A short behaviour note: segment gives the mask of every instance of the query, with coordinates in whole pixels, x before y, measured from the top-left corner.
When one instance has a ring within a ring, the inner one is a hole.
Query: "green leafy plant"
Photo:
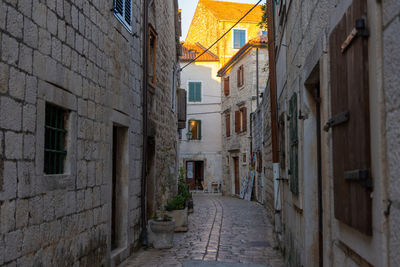
[[[176,210],[180,210],[184,209],[185,203],[185,198],[181,195],[179,194],[169,200],[165,206],[165,210],[169,211]]]
[[[178,182],[178,194],[182,196],[183,197],[185,201],[190,198],[189,186],[186,182],[185,177],[185,170],[182,168],[180,168]]]

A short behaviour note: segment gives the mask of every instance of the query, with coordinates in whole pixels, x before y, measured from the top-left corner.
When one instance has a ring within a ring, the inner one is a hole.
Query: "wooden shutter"
[[[289,102],[289,119],[290,117],[289,128],[290,142],[289,146],[290,160],[290,167],[289,171],[290,179],[290,189],[293,194],[298,195],[299,191],[298,172],[298,143],[297,110],[297,94],[294,92]]]
[[[244,68],[242,64],[240,67],[240,86],[243,86],[244,82],[244,74],[243,70]]]
[[[372,235],[372,202],[371,198],[372,184],[370,157],[369,87],[368,80],[368,34],[366,30],[367,24],[367,5],[365,0],[354,0],[344,16],[332,32],[329,38],[331,97],[331,117],[325,125],[324,130],[332,132],[333,168],[334,192],[334,207],[335,217],[339,220],[367,235]],[[352,38],[351,32],[358,33]],[[366,27],[362,29],[363,20]],[[356,30],[356,20],[358,26]]]
[[[229,95],[230,88],[229,87],[229,77],[225,77],[227,78],[224,78],[224,94],[225,96]]]
[[[243,107],[242,109],[241,107],[242,122],[242,126],[241,124],[242,128],[242,132],[246,132],[247,130],[247,107]]]
[[[226,117],[226,136],[229,137],[230,135],[230,130],[231,132],[230,127],[230,114],[227,114]]]
[[[240,66],[237,71],[237,87],[240,87]]]
[[[178,121],[178,129],[184,129],[185,127],[186,120],[187,114],[187,97],[186,90],[182,89],[178,89],[177,91],[178,103],[178,115],[177,113]]]
[[[125,0],[125,5],[124,9],[125,9],[124,13],[124,18],[127,24],[130,25],[131,25],[131,10],[132,6],[131,1],[133,0]]]
[[[240,132],[241,128],[241,114],[240,110],[236,110],[238,111],[235,111],[235,132],[238,133]]]
[[[197,102],[201,102],[201,82],[196,82],[195,85],[195,101]]]
[[[198,140],[201,140],[202,138],[202,125],[201,120],[197,120],[198,125],[197,123],[198,131]]]

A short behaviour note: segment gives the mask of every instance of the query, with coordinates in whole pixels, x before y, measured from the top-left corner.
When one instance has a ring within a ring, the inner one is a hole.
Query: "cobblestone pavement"
[[[207,261],[230,262],[249,264],[262,264],[272,267],[277,267],[284,266],[283,260],[279,252],[275,250],[276,244],[273,238],[272,226],[267,217],[265,209],[260,205],[256,203],[229,197],[214,196],[206,195],[194,195],[194,213],[189,215],[189,231],[185,233],[175,233],[174,238],[174,247],[170,249],[143,249],[138,251],[125,262],[122,266],[126,267],[137,266],[182,266],[182,263],[189,260],[202,260]]]

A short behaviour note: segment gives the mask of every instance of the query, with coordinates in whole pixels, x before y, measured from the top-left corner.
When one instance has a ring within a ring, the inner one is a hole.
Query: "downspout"
[[[257,99],[256,97],[257,103],[257,109],[259,106],[259,49],[257,46],[256,51],[256,93]]]
[[[142,154],[142,161],[141,194],[141,222],[142,232],[141,234],[142,246],[147,247],[147,234],[146,201],[146,187],[147,165],[147,123],[148,119],[147,100],[147,88],[148,82],[147,78],[148,66],[148,59],[147,57],[148,51],[147,47],[148,43],[148,8],[149,4],[148,0],[143,0],[143,47],[142,51],[143,51],[142,57],[143,63],[142,91],[142,97],[143,119],[143,141],[142,145],[143,149]]]

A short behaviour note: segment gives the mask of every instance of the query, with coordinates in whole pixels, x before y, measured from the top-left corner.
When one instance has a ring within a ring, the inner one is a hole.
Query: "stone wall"
[[[140,227],[140,189],[142,158],[142,46],[143,34],[142,15],[142,0],[132,0],[132,31],[128,31],[117,19],[111,11],[113,1],[75,1],[69,0],[45,1],[19,1],[9,0],[0,2],[0,116],[0,265],[20,265],[69,266],[73,265],[92,266],[109,265],[110,261],[117,263],[126,258],[139,243]],[[159,50],[161,67],[158,72],[159,84],[154,111],[158,127],[165,130],[157,136],[176,150],[176,129],[175,116],[168,107],[171,103],[171,63],[177,61],[175,28],[176,2],[172,1],[158,1],[157,8],[160,20],[158,24],[167,26],[159,31]],[[68,110],[67,129],[67,154],[65,174],[61,175],[47,175],[43,173],[44,130],[45,102],[50,102]],[[112,157],[113,129],[115,125],[122,127],[125,134],[121,136],[124,180],[124,209],[121,218],[124,244],[111,254],[111,233]]]
[[[390,238],[389,245],[389,262],[390,266],[400,266],[400,260],[399,246],[400,238],[400,184],[399,180],[400,164],[400,136],[399,132],[400,126],[400,93],[399,89],[400,79],[400,46],[398,37],[400,33],[400,3],[397,1],[383,1],[383,63],[384,73],[383,82],[386,106],[386,124],[385,128],[386,132],[387,170],[389,189],[389,198],[391,202],[389,225],[390,228],[389,233]]]
[[[330,79],[328,42],[330,33],[351,4],[352,0],[328,1],[286,1],[285,19],[276,18],[276,29],[277,52],[276,65],[277,69],[278,117],[288,115],[288,101],[295,91],[298,97],[298,111],[302,112],[298,122],[299,148],[299,197],[292,194],[289,188],[289,183],[284,182],[281,188],[282,202],[283,243],[288,266],[318,266],[318,212],[316,144],[315,140],[316,104],[311,92],[304,86],[315,69],[318,75],[312,79],[319,81],[321,96],[321,123],[322,127],[331,116],[330,97]],[[372,176],[374,180],[374,188],[372,204],[373,222],[373,236],[366,236],[340,222],[335,218],[334,211],[332,161],[332,133],[321,132],[322,153],[323,255],[324,264],[331,263],[335,266],[350,266],[366,264],[377,266],[389,266],[387,251],[391,251],[397,241],[397,234],[391,234],[391,249],[385,241],[389,236],[384,210],[389,206],[387,191],[389,187],[395,195],[394,180],[387,180],[385,163],[393,178],[397,166],[390,168],[398,159],[395,148],[398,143],[398,136],[394,134],[395,114],[398,110],[397,98],[393,85],[397,78],[394,74],[398,68],[395,57],[399,42],[395,38],[399,19],[398,4],[390,0],[381,4],[368,0],[368,24],[371,34],[369,38],[369,63]],[[396,224],[398,216],[398,208],[393,208],[390,218],[392,231],[396,232]],[[288,155],[288,129],[286,125],[285,154]],[[395,248],[391,258],[394,267],[398,262]],[[284,173],[288,174],[288,157],[283,161],[286,166]],[[381,23],[380,11],[383,11],[383,27]],[[382,90],[381,83],[385,83],[385,91]],[[389,160],[386,164],[386,155]],[[385,151],[390,147],[390,152]]]
[[[166,200],[170,198],[177,193],[178,161],[178,146],[177,115],[172,103],[173,100],[176,108],[176,101],[173,97],[177,85],[179,64],[178,59],[177,42],[179,42],[178,29],[175,18],[177,10],[177,2],[174,0],[154,0],[149,8],[149,22],[155,30],[157,34],[156,69],[156,86],[148,85],[149,138],[154,142],[153,156],[148,168],[154,170],[152,178],[147,177],[153,181],[148,185],[153,186],[152,191],[152,196],[148,196],[148,205],[152,205],[154,209],[159,209],[162,205],[166,204]],[[173,73],[175,73],[175,88],[172,88]],[[163,192],[166,187],[166,193]]]

